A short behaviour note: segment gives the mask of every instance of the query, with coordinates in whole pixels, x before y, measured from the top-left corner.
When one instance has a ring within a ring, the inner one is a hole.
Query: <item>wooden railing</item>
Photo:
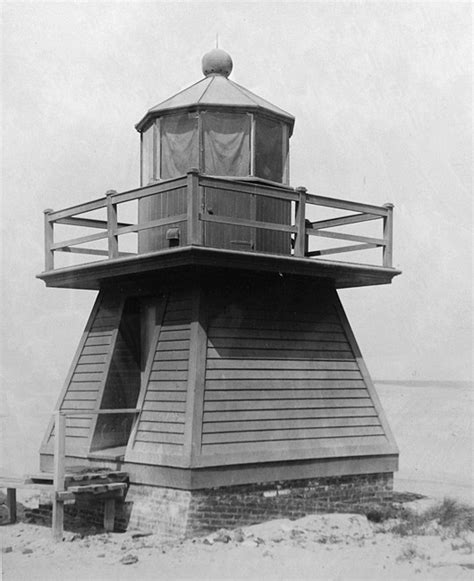
[[[178,223],[187,223],[187,239],[181,242],[182,246],[206,246],[204,224],[214,223],[287,233],[292,236],[292,256],[299,258],[311,258],[376,248],[382,248],[382,266],[392,268],[393,204],[378,206],[309,194],[305,188],[292,188],[263,183],[246,182],[235,178],[217,178],[200,174],[194,168],[185,176],[121,193],[111,190],[103,198],[58,211],[45,210],[45,271],[54,270],[54,256],[56,252],[65,252],[104,256],[109,260],[138,254],[119,251],[119,236]],[[293,219],[290,224],[266,222],[260,220],[217,215],[206,210],[205,201],[205,192],[213,189],[229,191],[238,195],[252,195],[291,202]],[[141,223],[118,222],[118,206],[124,203],[141,200],[151,196],[159,196],[182,188],[186,190],[186,212]],[[335,227],[341,227],[375,220],[382,221],[382,233],[380,237],[366,236],[331,230]],[[54,242],[54,225],[76,226],[101,230],[97,233]],[[308,219],[309,210],[312,206],[352,212],[340,217],[312,221]],[[310,237],[317,237],[348,241],[353,244],[312,250],[309,243]],[[106,211],[106,220],[86,218],[82,215],[102,209]],[[102,240],[107,240],[107,249],[98,249],[79,245]]]

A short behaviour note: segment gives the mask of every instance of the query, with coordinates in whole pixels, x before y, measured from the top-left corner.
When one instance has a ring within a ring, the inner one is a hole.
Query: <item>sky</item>
[[[472,376],[472,175],[471,109],[472,91],[471,5],[467,2],[389,2],[372,2],[30,2],[3,2],[2,7],[2,327],[2,366],[3,400],[9,422],[18,423],[17,408],[39,417],[52,411],[96,295],[92,291],[48,289],[35,277],[43,268],[43,209],[59,209],[102,196],[109,189],[122,191],[139,186],[139,135],[133,127],[149,108],[202,78],[200,58],[219,41],[219,46],[231,54],[235,66],[230,78],[297,117],[290,145],[291,186],[306,186],[311,193],[380,205],[387,202],[395,203],[394,266],[404,271],[391,285],[343,290],[340,295],[372,376],[376,379],[419,380],[469,380]]]

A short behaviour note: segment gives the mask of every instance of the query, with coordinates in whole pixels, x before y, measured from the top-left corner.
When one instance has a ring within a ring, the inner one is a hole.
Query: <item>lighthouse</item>
[[[140,187],[126,192],[109,191],[104,197],[56,211],[45,210],[45,269],[39,276],[49,287],[88,289],[98,293],[56,407],[65,417],[65,453],[67,467],[119,468],[130,476],[128,499],[136,523],[180,535],[277,516],[303,514],[335,502],[387,497],[398,462],[398,450],[338,294],[338,289],[388,284],[401,272],[392,267],[393,206],[370,204],[312,194],[307,188],[290,186],[289,152],[295,117],[231,80],[232,57],[216,48],[202,57],[202,79],[149,110],[136,125],[141,147]],[[41,470],[52,470],[54,431],[51,421],[40,448]],[[379,249],[380,264],[351,262],[350,253]],[[380,235],[349,232],[346,226],[379,222]],[[54,256],[62,251],[80,258],[78,263],[56,268]],[[136,221],[120,218],[123,205],[136,204]],[[72,234],[66,240],[56,241],[55,225],[69,226]],[[132,250],[121,243],[125,235],[135,236]],[[321,241],[344,245],[317,246]],[[73,237],[79,227],[87,235]],[[325,217],[330,208],[338,217]]]

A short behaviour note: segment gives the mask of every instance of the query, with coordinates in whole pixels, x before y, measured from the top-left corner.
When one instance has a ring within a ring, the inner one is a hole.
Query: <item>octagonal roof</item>
[[[205,70],[206,77],[188,87],[150,109],[142,119],[137,123],[136,128],[140,133],[150,120],[164,113],[176,110],[203,109],[207,107],[237,108],[245,111],[266,113],[288,123],[291,135],[295,120],[294,116],[231,80],[222,71],[209,73]]]

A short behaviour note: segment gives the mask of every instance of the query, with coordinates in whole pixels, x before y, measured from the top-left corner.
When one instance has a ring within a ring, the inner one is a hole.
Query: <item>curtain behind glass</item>
[[[232,113],[215,113],[207,112],[202,114],[204,161],[204,173],[219,176],[248,176],[250,172],[250,116],[246,114]]]
[[[197,116],[181,115],[174,115],[162,118],[161,123],[161,178],[166,179],[180,176],[186,174],[188,170],[194,167],[199,167],[198,152],[198,131]]]
[[[256,154],[256,176],[277,182],[282,182],[283,172],[283,147],[282,124],[262,117],[257,117],[256,124],[256,144],[255,148]]]

